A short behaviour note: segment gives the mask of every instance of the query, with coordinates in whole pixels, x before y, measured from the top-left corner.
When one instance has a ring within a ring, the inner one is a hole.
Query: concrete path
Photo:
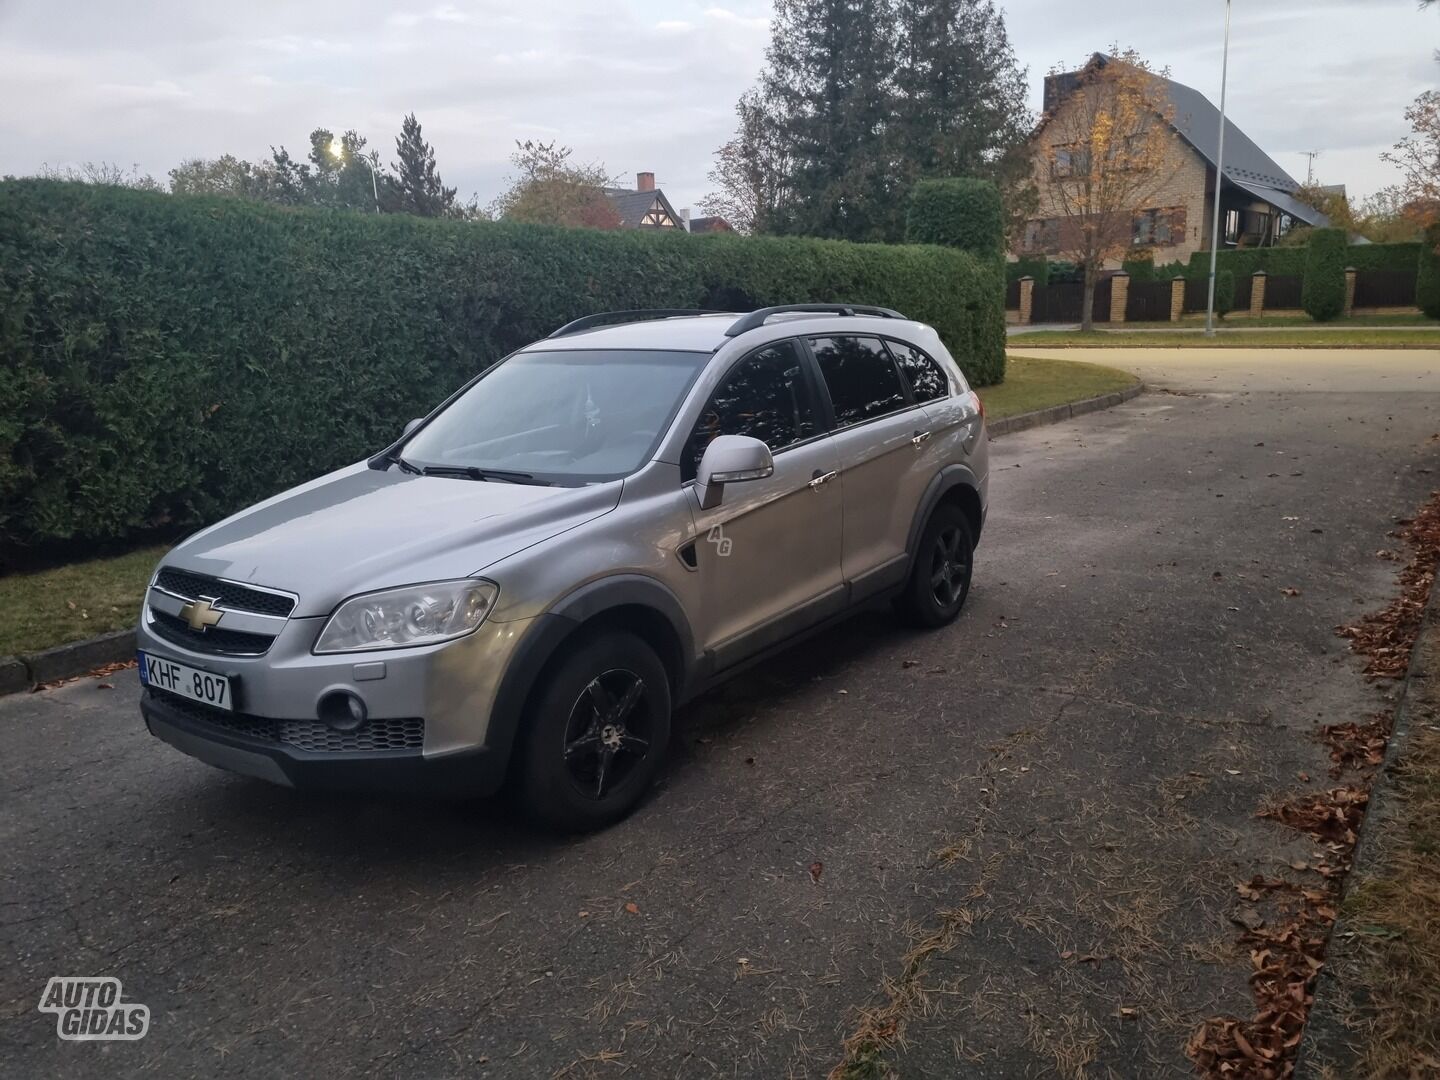
[[[1411,512],[1440,478],[1440,386],[1409,352],[1293,359],[1277,354],[1158,356],[1062,354],[1132,367],[1164,389],[1113,410],[995,442],[992,511],[966,616],[937,634],[907,633],[882,612],[865,615],[697,703],[684,714],[685,744],[659,791],[630,821],[599,836],[559,841],[524,830],[500,807],[302,795],[208,769],[148,737],[137,715],[134,673],[0,700],[0,846],[5,870],[0,905],[0,1042],[8,1075],[392,1075],[530,1077],[823,1077],[870,1033],[876,1062],[907,1077],[1190,1076],[1183,1040],[1204,1016],[1251,1014],[1247,959],[1232,951],[1234,883],[1305,858],[1311,846],[1254,814],[1262,799],[1325,778],[1326,755],[1309,734],[1315,722],[1363,717],[1378,701],[1332,628],[1390,596],[1395,564],[1375,558],[1395,518]],[[62,1043],[35,1004],[51,975],[114,975],[152,1014],[142,1043]]]

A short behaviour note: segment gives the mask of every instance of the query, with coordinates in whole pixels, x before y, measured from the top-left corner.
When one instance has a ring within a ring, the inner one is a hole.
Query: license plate
[[[148,687],[167,691],[212,707],[233,711],[231,679],[218,675],[141,651],[138,655],[140,681]]]

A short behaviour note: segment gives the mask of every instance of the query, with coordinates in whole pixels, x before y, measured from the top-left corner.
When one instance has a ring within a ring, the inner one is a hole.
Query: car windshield
[[[650,456],[709,353],[630,350],[559,350],[517,353],[495,367],[421,429],[399,450],[408,465],[460,474],[469,469],[474,478],[576,484],[618,479],[634,471]]]

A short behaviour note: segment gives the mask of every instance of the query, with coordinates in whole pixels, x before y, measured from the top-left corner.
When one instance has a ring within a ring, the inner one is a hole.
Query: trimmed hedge
[[[292,209],[233,199],[176,196],[51,181],[0,181],[0,567],[67,541],[71,552],[161,529],[173,533],[211,520],[378,449],[478,370],[571,319],[594,311],[646,307],[747,308],[781,302],[849,301],[891,306],[934,325],[977,386],[1004,378],[1003,279],[995,260],[937,247],[863,245],[813,240],[605,231]]]
[[[906,225],[905,239],[908,244],[933,244],[958,248],[978,254],[993,253],[998,258],[1002,256],[1004,245],[1004,210],[998,187],[989,181],[973,178],[922,179],[914,184]]]
[[[1234,308],[1236,289],[1236,278],[1233,268],[1217,269],[1214,307],[1217,314],[1222,318]]]
[[[1336,228],[1314,229],[1309,239],[1302,291],[1302,309],[1317,321],[1328,321],[1339,317],[1344,311],[1346,290],[1345,271],[1348,248],[1345,230]]]
[[[1440,224],[1427,229],[1425,242],[1419,245],[1418,262],[1418,274],[1416,288],[1416,303],[1424,314],[1432,318],[1440,318],[1440,256],[1436,256],[1440,248]]]
[[[1150,282],[1156,279],[1156,270],[1153,255],[1148,255],[1123,260],[1120,267],[1130,278],[1132,282]]]
[[[1006,272],[1007,282],[1012,282],[1028,276],[1033,278],[1036,288],[1049,283],[1050,275],[1050,264],[1046,255],[1021,257],[1015,261],[1006,263]]]
[[[1249,277],[1262,268],[1270,275],[1304,276],[1309,246],[1226,249],[1218,253],[1217,269],[1229,267],[1234,270],[1237,277]],[[1344,265],[1360,270],[1409,270],[1415,267],[1421,244],[1412,243],[1345,245]],[[1208,277],[1210,252],[1207,248],[1190,254],[1185,277],[1203,279]]]

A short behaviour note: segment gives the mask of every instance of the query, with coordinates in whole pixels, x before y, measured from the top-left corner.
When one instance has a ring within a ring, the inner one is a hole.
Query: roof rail
[[[872,306],[847,304],[792,304],[762,308],[746,314],[729,327],[726,332],[726,337],[735,337],[761,326],[773,315],[789,313],[811,313],[847,316],[863,315],[906,320],[904,315],[892,309]]]
[[[639,321],[643,319],[672,317],[693,316],[724,313],[711,309],[663,309],[639,309],[602,312],[579,318],[564,325],[550,334],[547,338],[555,338],[569,335],[613,321]]]

